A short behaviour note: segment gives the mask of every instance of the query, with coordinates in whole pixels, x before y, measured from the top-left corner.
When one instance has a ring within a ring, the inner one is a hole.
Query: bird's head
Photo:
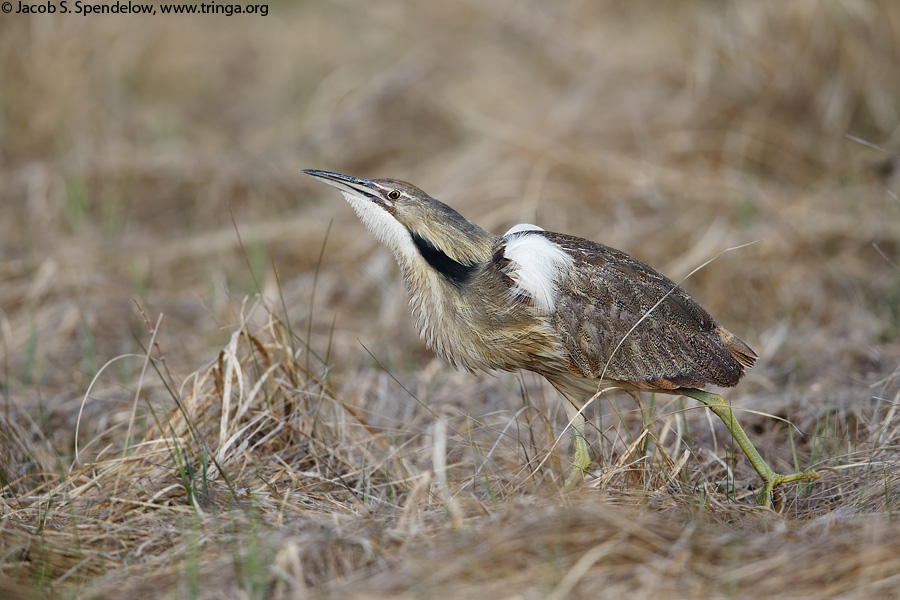
[[[450,282],[459,285],[465,283],[479,266],[491,259],[494,247],[499,238],[477,226],[451,208],[409,183],[389,178],[368,180],[326,171],[307,169],[305,173],[340,190],[368,230],[391,250],[404,270],[425,264],[436,270]]]

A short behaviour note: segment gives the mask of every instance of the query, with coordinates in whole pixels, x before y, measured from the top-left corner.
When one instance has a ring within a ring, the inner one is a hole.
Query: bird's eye
[[[395,200],[399,199],[401,194],[398,190],[391,190],[387,195],[388,199]]]

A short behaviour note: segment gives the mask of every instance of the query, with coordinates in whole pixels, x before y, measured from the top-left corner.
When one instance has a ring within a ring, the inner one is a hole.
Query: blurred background
[[[429,485],[436,414],[452,422],[450,453],[463,479],[518,415],[551,415],[550,440],[565,424],[555,393],[533,376],[457,374],[423,347],[410,316],[394,259],[363,228],[339,194],[298,172],[305,167],[410,181],[495,233],[522,221],[596,240],[635,255],[686,287],[720,322],[755,348],[761,361],[727,398],[738,405],[789,419],[799,428],[796,449],[787,424],[744,412],[751,436],[775,467],[790,471],[795,451],[821,465],[857,464],[884,477],[827,476],[800,510],[822,515],[832,506],[896,510],[898,484],[895,416],[900,374],[900,3],[889,1],[708,2],[548,1],[439,2],[271,1],[266,15],[0,14],[0,475],[20,508],[22,549],[44,534],[45,507],[61,501],[51,482],[78,479],[87,508],[78,513],[83,534],[142,518],[160,565],[180,537],[182,496],[158,497],[151,486],[129,488],[139,502],[95,517],[93,498],[119,493],[119,474],[97,484],[89,465],[73,475],[68,471],[82,399],[95,381],[80,421],[79,439],[113,463],[129,442],[137,393],[168,411],[175,406],[163,380],[190,388],[191,374],[210,368],[243,319],[262,323],[267,314],[251,308],[260,298],[298,333],[338,409],[334,422],[364,413],[368,429],[349,444],[342,428],[320,445],[323,465],[346,449],[344,489],[313,477],[287,505],[277,495],[314,471],[289,441],[278,465],[269,450],[246,454],[239,470],[261,504],[274,497],[263,518],[280,541],[284,506],[304,512],[307,489],[324,489],[313,531],[325,531],[307,551],[306,582],[329,581],[358,565],[362,573],[376,563],[368,549],[426,530],[410,526],[386,541],[371,531],[350,484],[357,449],[379,448],[374,431],[399,434],[374,455],[384,495],[365,509],[378,510],[406,492],[401,525],[429,506],[439,532],[449,520],[442,504],[410,483]],[[60,526],[53,578],[143,561],[144,541],[76,540],[95,560],[87,564]],[[520,482],[491,489],[523,492],[531,458],[545,451],[539,439],[527,460],[513,447],[489,469],[497,481],[522,468]],[[691,481],[703,485],[717,463],[708,429],[697,427],[689,445],[702,463]],[[348,521],[363,532],[351,560],[320,566]],[[864,530],[829,567],[846,566],[847,590],[855,590],[853,564]],[[170,377],[140,375],[151,337]],[[781,549],[783,578],[795,582],[789,546],[766,539],[752,548]],[[662,518],[649,528],[682,543],[680,526]],[[261,464],[279,485],[266,488],[251,473]],[[694,575],[724,593],[701,561]],[[397,447],[408,479],[394,483]],[[716,547],[723,537],[715,531],[696,551]],[[51,570],[35,562],[32,579],[42,582]],[[472,494],[469,506],[480,516],[485,495]],[[755,490],[759,482],[744,462],[743,479]],[[726,552],[721,573],[730,582],[733,561]],[[878,555],[895,561],[892,537]],[[537,546],[536,564],[555,554]],[[826,545],[804,541],[803,548],[825,552]],[[497,518],[500,549],[508,529]],[[181,555],[199,557],[188,539]],[[469,557],[465,543],[448,553]],[[296,474],[274,473],[290,462]]]
[[[747,393],[782,390],[818,398],[865,400],[898,365],[900,329],[900,207],[896,172],[900,102],[900,8],[891,2],[716,3],[684,0],[661,5],[629,2],[343,2],[271,2],[267,16],[3,15],[0,23],[0,321],[4,395],[27,402],[39,398],[53,408],[79,397],[101,364],[115,355],[138,351],[151,321],[164,312],[160,340],[179,371],[189,372],[211,358],[236,322],[242,298],[257,292],[283,297],[294,322],[334,341],[333,361],[347,371],[375,366],[356,339],[375,347],[388,366],[416,371],[431,359],[415,336],[394,262],[363,230],[339,195],[301,175],[300,168],[321,168],[361,176],[406,178],[495,233],[523,221],[601,241],[637,256],[677,281],[726,248],[754,243],[723,255],[683,283],[718,319],[750,343],[763,359],[748,379]],[[127,382],[131,362],[122,361],[116,378]]]

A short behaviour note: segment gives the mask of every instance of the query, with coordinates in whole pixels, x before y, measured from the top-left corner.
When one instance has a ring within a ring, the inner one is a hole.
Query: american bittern
[[[367,180],[325,171],[305,170],[307,174],[341,190],[368,230],[393,252],[404,277],[412,312],[427,346],[453,365],[470,370],[529,370],[544,376],[566,399],[565,406],[574,431],[575,451],[574,466],[565,487],[579,484],[591,462],[584,431],[583,405],[603,386],[684,395],[702,402],[721,418],[764,482],[756,503],[771,507],[775,486],[796,480],[819,478],[814,470],[785,475],[777,474],[761,457],[737,421],[729,405],[718,395],[699,389],[709,384],[734,387],[757,357],[750,347],[712,318],[706,310],[683,289],[642,262],[618,250],[574,236],[545,231],[533,225],[517,225],[500,237],[487,231],[409,183],[393,179]]]

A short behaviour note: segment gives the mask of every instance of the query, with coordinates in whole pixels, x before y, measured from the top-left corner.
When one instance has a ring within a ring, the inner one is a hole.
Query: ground
[[[30,14],[0,14],[0,574],[0,598],[342,598],[891,597],[897,585],[900,490],[898,403],[900,399],[900,186],[897,152],[900,105],[900,5],[889,2],[774,3],[622,2],[367,3],[350,1],[267,5],[266,15],[61,14]],[[761,357],[737,388],[722,391],[763,456],[780,472],[815,467],[822,478],[785,487],[777,512],[752,505],[760,481],[719,421],[689,398],[608,393],[589,410],[593,469],[583,487],[561,491],[572,452],[562,404],[549,385],[532,374],[455,372],[426,349],[410,319],[398,268],[337,193],[298,172],[305,167],[409,180],[495,233],[522,221],[596,240],[641,258],[682,285]]]

